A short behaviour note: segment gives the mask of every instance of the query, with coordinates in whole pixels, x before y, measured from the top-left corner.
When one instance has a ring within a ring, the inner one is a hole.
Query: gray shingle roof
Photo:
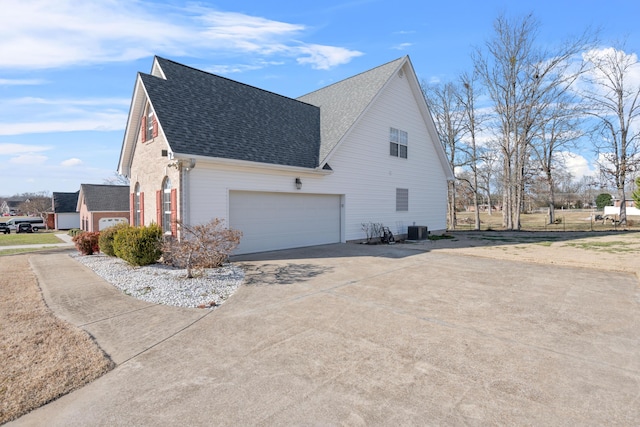
[[[320,107],[321,115],[321,146],[320,157],[321,163],[356,121],[407,57],[403,57],[390,62],[300,97],[298,100]]]
[[[55,213],[67,213],[76,212],[77,203],[79,194],[79,191],[73,193],[63,192],[53,192],[52,196],[53,200],[53,208]]]
[[[84,201],[89,211],[97,212],[118,211],[118,212],[129,211],[129,186],[109,185],[81,184],[81,192],[84,198]]]
[[[161,58],[155,57],[167,80],[141,72],[140,76],[153,108],[171,149],[175,153],[232,159],[274,164],[312,168],[319,167],[320,128],[320,111],[318,107],[202,71]]]

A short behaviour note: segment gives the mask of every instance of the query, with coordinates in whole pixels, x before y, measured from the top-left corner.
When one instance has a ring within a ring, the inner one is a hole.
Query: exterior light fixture
[[[297,190],[300,190],[302,186],[302,182],[300,178],[298,176],[295,180],[295,185]]]

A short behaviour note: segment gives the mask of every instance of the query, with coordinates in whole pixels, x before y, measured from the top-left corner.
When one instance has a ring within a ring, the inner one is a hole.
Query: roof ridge
[[[368,69],[357,74],[350,76],[328,85],[317,89],[311,92],[302,95],[297,98],[307,97],[307,96],[326,89],[344,82],[358,77],[378,69],[389,65],[395,62],[399,62],[401,60],[408,58],[408,55],[403,56],[387,62],[378,66]]]
[[[177,62],[173,60],[161,57],[156,55],[155,58],[165,61],[169,62],[174,65],[175,65],[213,77],[222,79],[232,83],[237,84],[266,93],[274,95],[291,100],[303,103],[305,103],[295,98],[290,97],[276,92],[265,89],[246,83],[236,80],[211,72],[200,69],[187,65]],[[142,73],[149,75],[153,77],[158,77],[147,73]]]

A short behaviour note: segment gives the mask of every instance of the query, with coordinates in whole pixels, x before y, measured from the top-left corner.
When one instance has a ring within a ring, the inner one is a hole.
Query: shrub
[[[116,256],[114,249],[113,244],[115,236],[119,231],[125,228],[129,228],[129,225],[125,223],[121,223],[107,228],[101,231],[99,238],[99,247],[101,252],[107,255],[112,256]]]
[[[99,240],[100,232],[83,232],[76,235],[72,239],[77,249],[81,254],[86,255],[91,255],[100,251],[99,244]]]
[[[82,233],[83,231],[81,229],[75,228],[73,229],[71,229],[68,231],[68,235],[74,237],[77,235]]]
[[[162,229],[154,223],[149,226],[141,227],[132,227],[128,226],[121,229],[114,235],[113,244],[114,254],[133,265],[139,266],[148,265],[156,262],[162,254],[161,245]]]
[[[165,262],[174,266],[187,269],[187,278],[193,278],[193,270],[200,270],[206,268],[216,268],[221,266],[228,258],[231,253],[240,243],[241,231],[225,228],[222,219],[216,218],[207,223],[193,226],[189,226],[179,223],[182,234],[180,240],[174,239],[167,240],[163,245],[163,257]]]

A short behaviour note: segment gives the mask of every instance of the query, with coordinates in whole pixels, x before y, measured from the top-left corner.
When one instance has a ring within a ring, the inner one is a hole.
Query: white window
[[[163,192],[162,195],[162,227],[165,233],[170,233],[172,229],[171,226],[172,213],[171,198],[171,181],[167,176],[164,180],[162,187]]]
[[[146,131],[145,140],[147,141],[152,139],[156,136],[154,132],[155,120],[155,115],[152,108],[150,104],[148,104],[147,109],[146,118],[147,116],[146,122],[146,126],[145,133]]]
[[[396,211],[409,211],[409,189],[397,188],[396,191]]]
[[[134,226],[137,226],[136,227],[141,225],[141,213],[140,190],[140,184],[136,183],[134,191]]]
[[[408,154],[408,133],[404,131],[394,128],[390,128],[390,155],[395,157],[404,158],[406,159]]]

